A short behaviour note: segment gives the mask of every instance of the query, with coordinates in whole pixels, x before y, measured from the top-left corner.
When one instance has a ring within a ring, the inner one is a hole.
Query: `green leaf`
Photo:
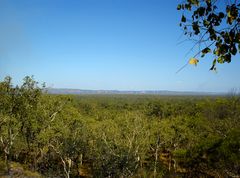
[[[216,61],[218,60],[214,59],[212,64],[212,68],[211,66],[210,70],[215,70],[216,69],[215,65],[216,67]]]
[[[225,61],[229,63],[231,62],[231,54],[230,53],[226,54],[224,57],[223,55],[224,61]]]
[[[186,18],[183,14],[181,20],[182,22],[186,22]]]
[[[178,4],[177,9],[177,10],[181,10],[181,4]]]
[[[199,27],[198,22],[193,22],[192,25],[192,27],[196,36],[197,35],[201,32],[200,31]]]
[[[198,12],[199,16],[203,16],[205,12],[205,8],[203,7],[199,7]]]
[[[235,45],[234,43],[230,49],[231,54],[236,55],[237,51],[237,49]]]
[[[220,56],[217,60],[217,62],[221,64],[224,63],[224,59]]]
[[[203,22],[204,26],[207,27],[210,23],[208,20],[204,19]]]
[[[235,37],[235,42],[240,44],[240,32],[238,32]]]
[[[190,11],[191,11],[191,6],[192,8],[191,4],[185,4],[185,8]]]
[[[224,13],[222,12],[220,12],[218,16],[220,17],[218,18],[224,18]]]
[[[200,5],[198,0],[190,0],[190,2],[194,5],[199,6]]]
[[[206,54],[212,51],[211,50],[209,47],[206,47],[206,48],[202,50],[203,55],[204,54]]]

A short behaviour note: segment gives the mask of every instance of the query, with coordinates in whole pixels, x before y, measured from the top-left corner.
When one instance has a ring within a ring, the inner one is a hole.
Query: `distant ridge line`
[[[89,94],[137,94],[162,95],[200,95],[198,96],[205,95],[225,95],[228,93],[220,92],[207,92],[189,91],[178,91],[160,90],[141,90],[137,91],[133,90],[92,90],[76,89],[58,88],[47,88],[46,91],[50,94],[72,94],[76,95]]]

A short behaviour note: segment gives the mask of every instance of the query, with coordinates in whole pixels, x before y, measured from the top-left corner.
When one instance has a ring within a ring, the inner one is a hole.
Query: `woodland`
[[[235,91],[223,96],[170,96],[146,95],[49,95],[44,85],[41,85],[28,75],[20,86],[13,86],[11,77],[6,77],[0,84],[0,176],[10,175],[16,177],[140,177],[238,177],[240,173],[240,97]]]

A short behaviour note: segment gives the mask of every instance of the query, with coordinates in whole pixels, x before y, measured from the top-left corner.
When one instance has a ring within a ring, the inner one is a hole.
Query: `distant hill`
[[[72,94],[76,95],[89,94],[140,94],[159,95],[199,95],[197,96],[206,95],[224,95],[227,93],[213,92],[203,92],[185,91],[177,91],[159,90],[150,90],[134,91],[130,91],[112,90],[90,90],[74,89],[56,88],[48,88],[47,91],[47,93],[52,94]]]

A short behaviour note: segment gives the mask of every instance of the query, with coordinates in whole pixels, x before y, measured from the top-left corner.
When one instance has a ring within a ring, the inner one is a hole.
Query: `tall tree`
[[[11,77],[7,76],[8,77],[5,77],[4,81],[0,83],[0,139],[1,149],[3,150],[6,164],[6,167],[9,174],[10,170],[10,159],[12,151],[12,147],[15,141],[15,139],[19,132],[19,125],[12,112],[14,108],[15,103],[14,103],[16,95],[16,88],[15,90],[12,86],[11,80],[12,81]]]

